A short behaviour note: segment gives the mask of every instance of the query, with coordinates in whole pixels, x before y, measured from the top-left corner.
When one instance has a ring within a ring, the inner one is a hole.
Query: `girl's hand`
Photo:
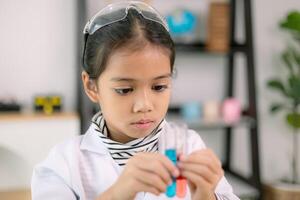
[[[138,192],[149,192],[158,195],[166,191],[167,186],[172,182],[172,176],[176,177],[179,175],[179,171],[173,163],[165,156],[158,153],[139,153],[128,160],[125,168],[115,184],[110,189],[114,195],[113,199],[128,200],[134,199]]]
[[[221,163],[215,154],[210,150],[206,149],[196,151],[185,157],[181,156],[178,165],[178,166],[181,171],[181,175],[187,179],[193,200],[197,200],[201,199],[210,200],[216,199],[214,193],[214,191],[218,183],[223,176],[224,172],[222,168]]]

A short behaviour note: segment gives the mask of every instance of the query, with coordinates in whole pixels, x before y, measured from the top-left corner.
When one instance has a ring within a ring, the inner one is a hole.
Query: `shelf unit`
[[[223,55],[227,57],[227,62],[228,74],[226,74],[227,83],[226,94],[225,98],[234,97],[234,85],[235,71],[236,67],[234,62],[237,56],[237,53],[241,53],[245,56],[246,60],[247,83],[248,87],[247,91],[249,106],[243,113],[244,115],[238,123],[231,124],[227,124],[220,120],[220,121],[213,123],[199,122],[190,122],[189,127],[197,129],[223,129],[225,133],[225,160],[223,164],[223,167],[226,172],[226,176],[233,187],[236,193],[240,198],[247,199],[262,199],[262,187],[260,178],[258,134],[259,126],[257,113],[256,98],[255,75],[255,68],[253,46],[251,0],[242,0],[238,1],[234,0],[230,0],[230,34],[229,43],[230,47],[228,52]],[[235,171],[232,167],[232,141],[234,137],[233,129],[240,126],[244,126],[248,129],[249,133],[250,150],[251,154],[252,172],[251,176],[247,177]],[[83,134],[90,124],[90,120],[95,110],[94,106],[89,101],[84,93],[81,83],[78,80],[78,113],[80,114],[81,126],[81,131]],[[236,24],[237,2],[243,4],[245,43],[240,43],[236,41]],[[82,35],[81,31],[85,21],[86,21],[86,6],[84,1],[77,0],[78,18],[78,49],[82,49]],[[176,44],[176,51],[207,53],[215,53],[206,51],[206,44],[202,42],[191,44]],[[78,69],[79,80],[80,78],[81,66]],[[78,51],[78,58],[81,58],[81,51]]]
[[[255,75],[254,50],[253,44],[252,21],[252,13],[251,0],[242,0],[237,2],[243,3],[245,41],[244,44],[238,44],[236,41],[236,26],[237,0],[230,0],[230,7],[231,13],[230,22],[231,26],[230,31],[230,49],[228,53],[228,70],[227,81],[228,79],[227,88],[227,97],[234,97],[234,86],[233,82],[235,77],[235,60],[237,56],[237,53],[243,53],[246,59],[246,66],[247,78],[248,92],[247,90],[249,106],[245,113],[251,118],[255,120],[254,125],[248,127],[249,134],[250,149],[251,155],[252,173],[250,177],[246,177],[243,175],[233,170],[232,165],[232,141],[234,136],[232,132],[232,127],[225,127],[226,141],[226,151],[225,156],[224,169],[227,173],[248,184],[255,188],[257,191],[257,195],[256,199],[262,199],[262,187],[260,178],[259,157],[258,132],[259,128],[257,112],[256,98]]]
[[[234,0],[230,0],[230,25],[229,52],[224,56],[227,56],[227,61],[228,73],[226,76],[227,80],[226,97],[234,97],[234,83],[236,66],[235,65],[235,60],[237,56],[237,53],[241,53],[245,56],[246,60],[247,83],[248,87],[247,93],[248,97],[249,107],[243,113],[245,114],[238,123],[231,124],[227,124],[220,120],[212,123],[199,120],[188,122],[189,127],[197,129],[224,129],[226,141],[225,146],[225,160],[223,164],[223,167],[226,172],[226,176],[230,177],[230,180],[234,183],[232,187],[237,188],[237,192],[239,196],[248,199],[262,199],[262,188],[260,176],[259,159],[258,131],[259,126],[258,121],[256,101],[255,72],[252,26],[252,19],[251,0],[242,0],[238,1]],[[250,150],[251,154],[252,172],[251,176],[247,177],[235,171],[232,167],[232,141],[234,136],[233,129],[240,126],[247,127],[249,134]],[[242,3],[244,18],[245,43],[239,43],[236,39],[236,24],[237,2]],[[206,52],[206,45],[203,41],[198,43],[190,44],[176,44],[176,51],[193,52]],[[174,114],[170,119],[179,120]]]
[[[180,43],[176,43],[176,51],[191,52],[206,52],[206,44],[203,42],[198,42],[196,43],[190,44]],[[248,46],[247,48],[246,44],[242,44],[235,41],[234,40],[230,46],[230,51],[237,52],[244,52],[248,51]],[[214,52],[207,52],[210,53],[216,53]]]

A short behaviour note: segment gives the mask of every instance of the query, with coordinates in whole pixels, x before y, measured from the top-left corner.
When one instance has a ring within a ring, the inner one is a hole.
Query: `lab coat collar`
[[[85,150],[96,153],[105,155],[109,154],[109,152],[105,145],[104,145],[102,141],[97,134],[92,125],[91,125],[83,137],[81,142],[80,147],[81,150]]]

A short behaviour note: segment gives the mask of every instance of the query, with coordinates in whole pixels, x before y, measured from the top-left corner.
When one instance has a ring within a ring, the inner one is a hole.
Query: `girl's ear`
[[[84,71],[82,73],[82,80],[85,92],[91,101],[95,103],[99,103],[99,98],[97,89],[96,82],[90,79],[88,73]]]

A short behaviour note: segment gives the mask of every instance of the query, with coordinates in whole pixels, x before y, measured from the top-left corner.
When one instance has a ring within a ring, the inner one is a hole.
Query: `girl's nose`
[[[149,94],[145,91],[142,92],[137,96],[133,106],[133,111],[134,113],[143,112],[141,113],[151,112],[153,109],[153,105],[150,99]]]

